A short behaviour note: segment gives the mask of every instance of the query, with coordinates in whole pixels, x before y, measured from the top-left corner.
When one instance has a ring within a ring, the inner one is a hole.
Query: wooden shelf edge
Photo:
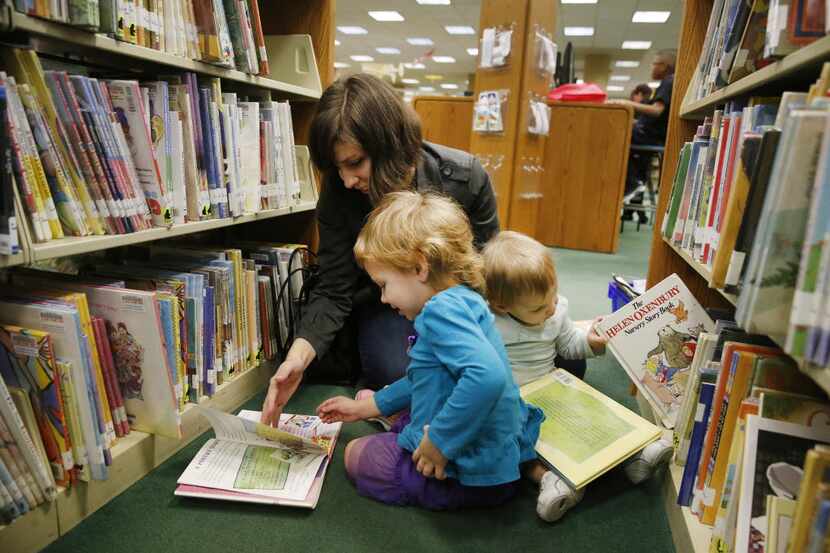
[[[813,367],[802,363],[801,366],[801,370],[810,377],[830,396],[830,369]]]
[[[162,228],[155,228],[128,234],[75,237],[68,237],[32,245],[31,251],[32,261],[41,261],[54,258],[91,252],[111,248],[142,243],[179,236],[273,218],[295,213],[310,211],[316,208],[316,202],[312,201],[276,209],[262,211],[233,218],[227,218],[185,223]]]
[[[118,41],[105,35],[88,31],[63,23],[29,16],[16,11],[10,7],[4,18],[6,30],[26,32],[45,39],[55,40],[72,45],[78,45],[100,51],[142,60],[147,62],[218,77],[284,93],[297,98],[313,100],[320,98],[322,92],[311,89],[214,65],[141,46]]]
[[[695,260],[686,251],[672,243],[664,237],[662,237],[663,242],[676,253],[708,283],[711,283],[711,270]],[[727,300],[731,305],[736,306],[738,298],[735,295],[728,293],[722,289],[716,288],[710,286],[710,289],[716,290],[719,294]]]
[[[786,77],[801,69],[830,59],[830,36],[825,36],[779,60],[754,72],[739,80],[699,100],[683,104],[680,109],[680,117],[686,119],[703,119],[704,115],[709,115],[716,105],[751,91],[764,85]]]
[[[69,489],[61,489],[55,501],[42,505],[6,526],[0,526],[0,538],[6,550],[18,553],[35,553],[50,544],[155,468],[211,427],[190,403],[182,414],[182,438],[177,440],[135,431],[118,441],[112,449],[113,463],[109,480],[89,483],[80,483]],[[243,372],[229,382],[220,386],[211,398],[203,398],[199,405],[211,406],[226,412],[232,411],[262,390],[275,369],[276,363],[266,362],[256,367]]]

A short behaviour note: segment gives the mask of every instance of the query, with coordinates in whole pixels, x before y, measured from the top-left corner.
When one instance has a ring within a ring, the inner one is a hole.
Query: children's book
[[[810,427],[748,415],[747,420],[745,450],[741,474],[740,499],[737,526],[735,551],[763,551],[768,531],[768,519],[766,509],[766,496],[771,495],[793,499],[798,497],[807,452],[820,443],[830,443],[830,429]],[[802,549],[790,549],[797,552]]]
[[[677,275],[672,274],[637,298],[600,322],[597,327],[609,340],[608,346],[654,411],[656,417],[666,428],[673,428],[690,376],[690,370],[700,332],[711,332],[714,328],[713,322]]]
[[[557,369],[553,373],[523,386],[520,391],[525,401],[538,407],[544,411],[546,419],[542,425],[536,449],[544,462],[576,489],[581,488],[660,437],[661,429],[596,390],[563,369]]]
[[[678,504],[682,506],[690,506],[695,478],[700,458],[707,425],[710,417],[713,397],[715,389],[715,382],[702,382],[699,391],[699,398],[694,413],[694,421],[693,430],[689,442],[687,459],[682,476],[681,485],[678,495]]]
[[[342,423],[326,424],[315,416],[282,414],[277,428],[259,423],[260,412],[243,411],[236,416],[211,408],[197,407],[211,424],[216,436],[205,443],[179,478],[175,495],[180,496],[302,507],[314,509],[318,502],[325,473],[332,456]]]
[[[772,495],[768,495],[766,508],[767,512],[767,524],[768,530],[765,551],[767,553],[786,553],[788,541],[792,527],[793,518],[795,511],[796,502],[791,499]]]
[[[792,530],[790,534],[789,547],[788,551],[803,551],[807,545],[809,534],[809,525],[815,516],[818,502],[818,493],[830,478],[830,447],[823,445],[819,445],[807,452],[804,462],[804,472],[800,484],[795,510],[793,516]]]

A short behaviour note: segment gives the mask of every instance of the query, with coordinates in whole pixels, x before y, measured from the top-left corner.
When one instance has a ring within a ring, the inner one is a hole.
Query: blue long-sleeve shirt
[[[520,477],[519,464],[535,458],[534,446],[544,417],[540,410],[523,402],[519,395],[500,335],[494,324],[494,318],[481,296],[467,287],[455,286],[437,294],[427,302],[414,323],[418,338],[409,353],[411,360],[405,377],[375,394],[376,405],[385,416],[410,407],[411,421],[398,436],[398,443],[404,450],[415,451],[423,436],[423,426],[429,425],[429,438],[449,461],[445,472],[465,485],[488,486],[514,481]]]

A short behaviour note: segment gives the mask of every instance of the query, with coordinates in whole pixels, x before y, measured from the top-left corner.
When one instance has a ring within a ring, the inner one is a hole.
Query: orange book
[[[748,396],[756,364],[756,360],[762,357],[779,356],[783,353],[775,348],[766,348],[760,347],[756,350],[750,351],[735,351],[735,361],[731,366],[722,405],[721,414],[725,412],[718,442],[722,447],[713,448],[709,461],[709,468],[703,494],[704,499],[701,514],[701,522],[708,525],[714,525],[723,490],[728,465],[729,447],[732,441],[742,401]]]
[[[694,498],[692,502],[692,511],[702,518],[705,507],[711,500],[706,502],[704,495],[704,489],[708,478],[710,461],[719,444],[720,436],[726,414],[722,409],[733,362],[733,355],[738,352],[745,351],[764,353],[778,351],[771,348],[738,342],[725,342],[721,358],[721,368],[717,379],[709,422],[704,441],[695,485]]]

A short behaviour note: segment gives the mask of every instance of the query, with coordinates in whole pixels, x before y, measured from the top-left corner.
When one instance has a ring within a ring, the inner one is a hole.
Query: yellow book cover
[[[713,455],[708,458],[709,467],[703,494],[704,499],[701,522],[710,526],[714,523],[723,488],[728,463],[729,449],[736,424],[741,403],[749,394],[749,387],[754,373],[756,360],[760,358],[776,355],[779,350],[758,347],[758,351],[735,351],[736,361],[733,365],[734,371],[730,371],[726,386],[726,394],[723,399],[721,410],[724,414],[717,445],[713,446]]]
[[[257,355],[259,351],[259,346],[257,332],[257,293],[256,270],[245,270],[245,287],[247,306],[248,348],[247,365],[249,369],[258,365]]]
[[[797,553],[805,550],[809,536],[810,525],[814,517],[816,505],[816,491],[830,468],[830,446],[819,444],[807,452],[803,469],[803,474],[800,484],[787,553]]]
[[[72,367],[70,362],[66,361],[56,360],[56,366],[59,370],[61,381],[61,397],[63,402],[67,428],[71,444],[74,467],[82,481],[90,481],[90,474],[84,440],[80,423],[80,416],[74,394],[75,389],[72,380]]]
[[[764,549],[765,553],[786,553],[796,505],[796,501],[788,498],[771,495],[767,495],[767,536]]]
[[[709,553],[720,553],[733,550],[734,546],[736,516],[737,512],[737,487],[740,481],[740,470],[743,453],[745,437],[746,418],[748,414],[759,414],[759,403],[757,398],[748,398],[743,400],[738,415],[737,427],[730,446],[726,480],[719,504],[710,542]]]
[[[661,436],[661,429],[562,369],[558,369],[549,375],[523,386],[520,391],[525,401],[542,409],[547,417],[542,425],[536,449],[542,459],[572,486],[578,490]]]

